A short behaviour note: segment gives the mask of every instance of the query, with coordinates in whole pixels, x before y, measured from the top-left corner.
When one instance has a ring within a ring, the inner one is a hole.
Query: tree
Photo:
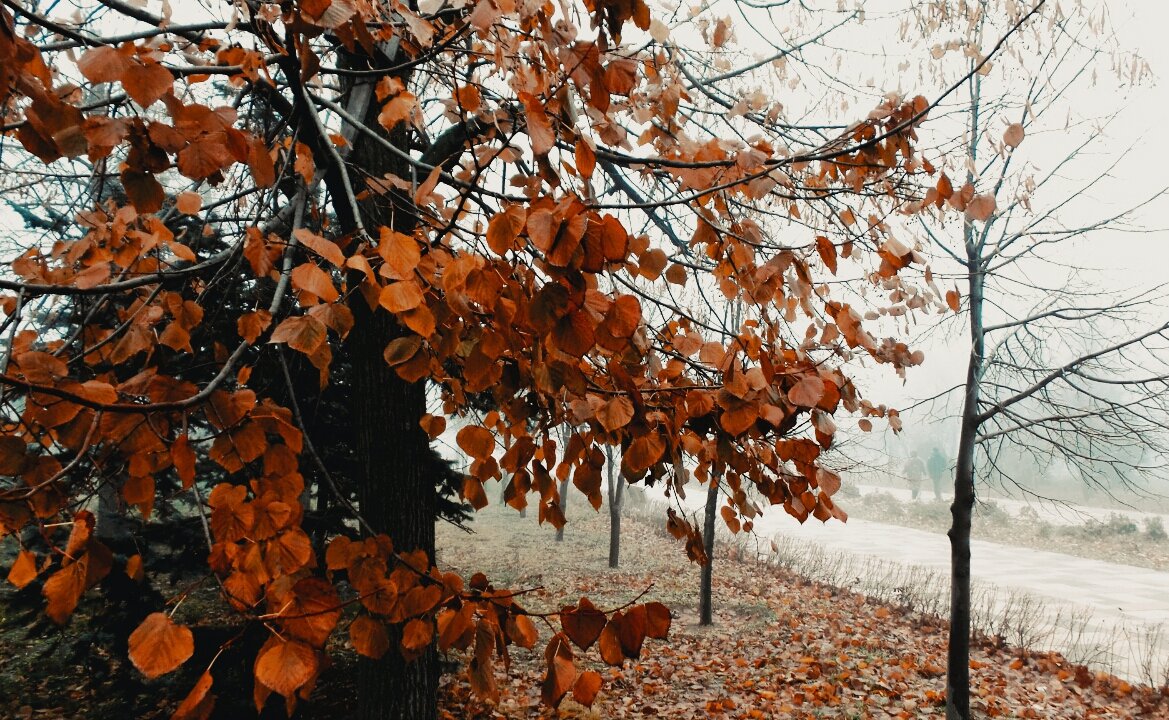
[[[617,472],[616,461],[612,447],[608,446],[605,450],[606,458],[606,472],[607,488],[610,522],[610,534],[608,560],[608,567],[616,569],[620,566],[621,523],[623,508],[625,482]]]
[[[929,220],[927,212],[914,217],[937,260],[926,281],[948,278],[947,263],[959,266],[953,277],[964,285],[963,300],[955,288],[946,294],[953,309],[966,312],[969,352],[962,398],[951,531],[952,586],[947,684],[947,718],[970,719],[969,648],[971,626],[970,535],[977,484],[1000,479],[1024,487],[1028,483],[996,460],[1005,444],[1038,456],[1062,458],[1085,474],[1141,471],[1141,448],[1164,449],[1168,415],[1164,391],[1169,378],[1169,322],[1148,317],[1158,306],[1156,291],[1120,292],[1081,281],[1084,270],[1067,264],[1073,245],[1120,226],[1165,191],[1157,189],[1118,211],[1081,212],[1093,190],[1105,183],[1115,164],[1069,181],[1100,134],[1097,117],[1065,125],[1071,95],[1094,74],[1107,28],[1087,9],[1033,6],[1029,12],[1011,14],[994,2],[970,3],[967,14],[928,10],[923,24],[948,26],[966,35],[938,51],[964,50],[970,59],[960,104],[966,139],[921,203],[936,208],[939,221],[952,209],[964,213],[959,229]],[[997,21],[1047,23],[1055,30],[1036,50],[1012,48],[991,68],[981,50],[1000,30]],[[1029,138],[1046,130],[1060,130],[1063,140],[1046,153],[1041,146],[1028,159]],[[1138,82],[1144,66],[1139,61],[1121,64],[1124,82]],[[960,186],[950,175],[965,176]]]
[[[541,521],[564,525],[557,483],[568,479],[599,509],[605,447],[620,447],[622,475],[631,482],[685,481],[685,462],[705,481],[715,467],[728,496],[727,523],[755,512],[744,484],[800,519],[846,517],[832,500],[840,478],[818,464],[840,410],[883,418],[887,410],[862,399],[842,365],[855,352],[902,370],[921,359],[903,344],[866,333],[859,311],[816,282],[849,258],[887,289],[916,257],[889,240],[882,216],[901,206],[930,166],[916,157],[912,141],[931,103],[890,97],[858,124],[794,124],[764,92],[733,100],[766,62],[721,50],[739,64],[715,66],[709,52],[670,41],[671,30],[642,3],[590,2],[564,16],[556,5],[483,1],[459,6],[314,0],[187,9],[180,20],[115,0],[92,6],[83,27],[9,0],[0,9],[0,91],[4,131],[3,180],[41,229],[12,239],[21,249],[1,280],[7,339],[2,369],[0,527],[22,545],[7,578],[21,587],[42,578],[49,618],[65,624],[87,590],[113,571],[142,576],[98,541],[84,499],[110,482],[149,520],[160,481],[189,494],[209,544],[208,570],[240,622],[266,633],[254,661],[257,707],[279,694],[290,709],[311,691],[343,610],[357,611],[347,630],[358,655],[358,717],[421,718],[435,715],[438,649],[467,651],[470,683],[485,698],[497,695],[492,659],[512,643],[533,647],[539,620],[551,630],[542,700],[553,707],[569,692],[588,705],[601,685],[598,672],[577,670],[573,657],[597,643],[602,659],[617,666],[669,630],[670,612],[655,602],[601,611],[588,602],[535,615],[479,574],[466,580],[433,566],[437,499],[430,446],[450,417],[483,412],[456,435],[472,462],[460,491],[476,509],[487,503],[483,483],[511,475],[509,503],[522,507],[534,488]],[[295,400],[336,382],[345,367],[355,500],[329,482],[331,461]],[[149,678],[179,669],[194,653],[191,630],[159,609],[129,635],[129,658]],[[318,474],[357,530],[335,533],[319,555],[305,530],[306,472]],[[738,324],[713,324],[676,306],[668,288],[687,284],[740,306]],[[864,237],[837,241],[801,228],[782,238],[778,231],[805,212],[864,228]],[[214,703],[212,662],[176,714],[197,717]],[[705,560],[700,532],[673,514],[667,524],[695,560]],[[708,45],[726,47],[730,25],[721,18],[703,30]],[[120,191],[95,201],[80,186],[116,182]],[[442,393],[443,414],[425,411],[428,385]],[[314,368],[313,389],[287,367],[292,360]],[[28,308],[59,308],[67,329]],[[104,88],[101,100],[86,102],[80,88]],[[575,428],[562,444],[553,431],[563,424]]]

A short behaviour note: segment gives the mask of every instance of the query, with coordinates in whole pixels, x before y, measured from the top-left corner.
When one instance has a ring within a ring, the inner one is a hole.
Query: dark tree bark
[[[370,308],[359,292],[354,294],[350,305],[356,322],[344,348],[353,366],[353,418],[357,458],[359,509],[367,524],[391,537],[397,551],[423,550],[432,562],[435,550],[436,491],[434,478],[427,476],[429,439],[418,423],[426,411],[424,383],[403,381],[382,357],[386,344],[407,331],[384,311]],[[357,717],[361,720],[431,720],[437,716],[438,658],[433,646],[421,657],[407,664],[395,650],[378,660],[359,658],[357,676]],[[381,195],[373,192],[359,204],[360,218],[367,231],[376,235],[376,227],[387,226],[405,234],[413,234],[418,219],[410,195],[397,191]],[[409,166],[396,154],[366,136],[355,137],[349,163],[367,177],[411,177]],[[408,149],[407,125],[403,124],[382,136],[397,148]],[[367,127],[379,128],[377,103],[369,99],[360,114]],[[356,69],[369,69],[377,63],[367,58],[349,57],[349,64]],[[391,628],[391,647],[396,649],[402,628]],[[363,90],[356,84],[349,88],[349,97]],[[346,198],[334,197],[335,206],[348,202]],[[409,76],[399,78],[408,85]]]
[[[706,562],[701,569],[700,592],[700,625],[709,626],[713,624],[712,581],[715,538],[714,534],[718,500],[718,476],[712,474],[708,485],[706,501],[703,532],[704,548],[706,555]]]
[[[610,531],[608,564],[609,568],[618,568],[620,559],[621,519],[621,514],[623,507],[623,493],[626,483],[617,471],[612,446],[606,446],[607,464],[607,484],[609,504],[610,524]]]
[[[969,660],[971,625],[970,543],[975,496],[974,479],[974,459],[980,422],[979,403],[979,389],[985,354],[983,323],[984,278],[981,262],[973,256],[975,240],[971,224],[967,222],[965,232],[969,261],[969,297],[971,344],[955,475],[954,500],[951,507],[952,526],[948,534],[951,544],[951,603],[947,677],[947,720],[970,720]]]

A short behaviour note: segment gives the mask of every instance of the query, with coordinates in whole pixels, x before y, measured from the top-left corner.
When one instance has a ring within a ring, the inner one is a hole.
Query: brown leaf
[[[1003,141],[1008,147],[1015,148],[1019,146],[1024,139],[1025,133],[1023,126],[1019,123],[1013,123],[1006,128],[1003,135]]]
[[[579,703],[587,707],[591,707],[602,685],[602,679],[599,673],[594,670],[588,670],[581,673],[577,679],[573,687],[573,699]]]
[[[824,380],[814,372],[805,376],[788,391],[788,399],[795,405],[801,407],[815,407],[824,394]]]
[[[547,673],[542,687],[541,698],[543,704],[549,707],[558,707],[563,698],[573,686],[577,676],[577,670],[573,662],[572,651],[567,638],[562,634],[557,634],[551,640],[545,651],[545,657],[547,665]]]
[[[578,647],[583,651],[587,651],[600,636],[607,622],[605,615],[583,596],[576,606],[569,606],[561,609],[561,622],[564,634]]]
[[[160,64],[155,62],[148,63],[134,63],[125,72],[122,78],[122,83],[127,95],[142,107],[147,108],[172,90],[174,80],[171,72]]]

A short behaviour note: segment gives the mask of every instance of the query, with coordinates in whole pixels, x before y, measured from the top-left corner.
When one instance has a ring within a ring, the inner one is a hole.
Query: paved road
[[[1007,603],[1020,591],[1043,601],[1047,622],[1066,623],[1069,617],[1085,617],[1090,609],[1091,625],[1075,642],[1098,642],[1113,655],[1103,664],[1116,673],[1139,682],[1144,642],[1153,642],[1158,664],[1169,665],[1169,634],[1141,642],[1133,638],[1147,636],[1146,627],[1169,624],[1169,573],[1048,552],[976,540],[972,544],[972,577],[976,590],[987,589],[1000,605]],[[823,524],[811,518],[804,526],[783,512],[771,512],[756,520],[756,533],[763,537],[780,535],[792,540],[811,543],[831,552],[868,556],[885,561],[926,568],[948,578],[950,555],[948,538],[942,534],[854,519],[845,524],[834,522]],[[691,492],[685,502],[688,511],[697,511],[704,503],[705,492]],[[1072,655],[1077,649],[1062,646],[1057,638],[1052,648]],[[665,501],[660,489],[647,489],[652,500]]]
[[[1035,511],[1042,520],[1057,525],[1077,525],[1092,520],[1106,522],[1112,514],[1122,515],[1141,526],[1147,518],[1159,517],[1166,528],[1169,528],[1169,514],[1152,513],[1128,508],[1105,508],[1061,503],[1036,499],[1018,499],[999,497],[987,497],[986,500],[1016,516],[1025,508]],[[855,485],[861,494],[882,493],[889,494],[905,502],[911,502],[911,491],[907,488],[867,485]],[[922,497],[929,500],[934,498],[932,488],[923,489]],[[948,500],[953,494],[944,493],[943,497]]]

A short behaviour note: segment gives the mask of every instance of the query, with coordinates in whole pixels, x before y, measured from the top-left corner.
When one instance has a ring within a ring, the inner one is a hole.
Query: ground
[[[475,534],[440,526],[440,565],[463,572],[484,571],[497,586],[531,590],[524,604],[533,611],[553,610],[586,594],[600,607],[621,605],[645,591],[644,600],[660,600],[676,615],[668,641],[647,641],[642,660],[619,669],[602,666],[595,648],[584,655],[584,665],[601,671],[607,683],[590,710],[567,699],[557,711],[541,708],[538,702],[547,627],[535,651],[512,648],[510,670],[499,669],[502,698],[497,706],[474,700],[459,669],[444,675],[442,708],[448,718],[710,718],[940,718],[944,684],[945,624],[844,591],[809,583],[773,567],[719,553],[715,569],[716,624],[711,628],[698,628],[695,601],[699,569],[687,561],[681,547],[662,531],[663,522],[625,519],[621,570],[607,569],[608,516],[579,503],[570,508],[565,542],[555,543],[553,531],[508,509],[489,507],[474,519]],[[0,717],[29,718],[87,717],[165,718],[203,668],[197,664],[154,682],[144,682],[134,674],[114,634],[92,620],[99,603],[90,597],[64,634],[19,607],[19,598],[8,588],[0,596]],[[1077,668],[1055,655],[1031,655],[987,638],[976,645],[972,664],[978,717],[1033,718],[1169,718],[1169,694]],[[248,634],[237,641],[238,659],[230,651],[216,663],[217,716],[225,718],[251,717],[245,648],[263,640]],[[353,655],[342,653],[298,716],[319,720],[351,716]],[[207,584],[190,588],[175,618],[196,625],[197,645],[230,636]]]

